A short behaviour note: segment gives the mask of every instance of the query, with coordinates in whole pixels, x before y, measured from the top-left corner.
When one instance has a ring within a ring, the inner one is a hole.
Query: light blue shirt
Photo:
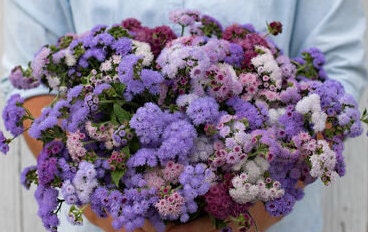
[[[325,69],[331,78],[340,80],[344,85],[347,91],[358,97],[366,83],[366,71],[364,67],[364,43],[365,21],[362,3],[358,0],[222,0],[143,0],[110,0],[106,1],[96,0],[35,0],[31,1],[17,0],[5,0],[5,54],[2,60],[7,72],[17,64],[25,64],[32,59],[33,55],[42,45],[55,42],[59,36],[69,32],[83,33],[97,24],[105,24],[109,25],[117,23],[128,17],[134,17],[138,19],[146,26],[172,25],[168,20],[168,12],[173,9],[182,8],[197,9],[216,18],[225,26],[235,23],[252,23],[258,31],[265,30],[266,22],[281,21],[284,26],[283,33],[274,38],[277,45],[290,57],[294,57],[300,54],[303,49],[315,46],[324,52],[327,62]],[[301,201],[296,203],[294,211],[280,222],[271,228],[268,232],[321,232],[323,223],[321,204],[321,183],[316,183],[306,188],[306,197]],[[71,229],[63,219],[60,231],[101,231],[88,223],[82,227]],[[46,94],[48,90],[39,88],[21,93],[25,97]],[[15,93],[5,77],[1,82],[5,94]]]

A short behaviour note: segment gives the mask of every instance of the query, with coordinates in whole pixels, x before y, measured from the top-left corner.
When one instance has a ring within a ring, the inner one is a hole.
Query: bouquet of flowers
[[[187,34],[176,35],[167,25],[154,28],[145,27],[136,19],[130,18],[117,25],[98,25],[83,35],[67,34],[55,44],[42,47],[27,67],[14,67],[9,79],[15,87],[22,89],[34,88],[41,84],[47,86],[56,99],[44,109],[40,118],[33,118],[23,106],[24,99],[17,95],[11,96],[3,112],[4,127],[15,137],[7,138],[0,131],[0,150],[5,154],[9,149],[8,144],[26,130],[33,137],[43,142],[44,146],[37,160],[37,165],[26,168],[22,174],[22,182],[27,189],[32,183],[37,185],[35,196],[39,206],[38,213],[48,231],[57,231],[60,204],[70,205],[68,216],[71,223],[81,224],[83,208],[88,204],[99,217],[113,216],[113,228],[131,231],[142,226],[145,220],[149,220],[158,231],[163,231],[167,222],[185,223],[203,214],[209,214],[218,228],[224,228],[230,220],[235,220],[243,230],[250,226],[252,218],[247,211],[258,201],[263,202],[266,210],[273,216],[285,215],[292,211],[295,202],[303,197],[303,187],[320,178],[327,186],[335,177],[344,175],[343,142],[347,137],[355,137],[362,133],[361,118],[356,101],[345,92],[340,82],[328,78],[323,67],[325,62],[323,54],[316,48],[307,49],[298,58],[289,58],[268,38],[283,31],[280,22],[268,23],[268,34],[257,32],[252,25],[235,24],[225,28],[214,18],[194,10],[178,10],[170,13],[170,20],[180,25]],[[31,128],[24,128],[22,122],[27,119],[33,119]]]

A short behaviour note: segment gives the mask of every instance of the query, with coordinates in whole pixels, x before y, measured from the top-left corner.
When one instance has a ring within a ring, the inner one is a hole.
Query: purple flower
[[[39,155],[37,159],[37,168],[38,178],[39,184],[46,186],[47,186],[51,185],[54,180],[60,175],[60,172],[58,168],[58,159],[55,157],[51,157],[57,155],[61,153],[63,148],[63,144],[59,141],[52,141],[44,146],[44,147]]]
[[[9,147],[8,143],[9,143],[7,139],[4,135],[2,131],[0,131],[0,151],[4,154],[5,154],[9,151]]]
[[[38,210],[38,214],[41,218],[44,225],[47,230],[52,231],[57,231],[57,227],[59,223],[57,216],[54,212],[57,208],[59,204],[58,199],[58,190],[39,184],[35,192],[35,197],[37,201],[39,207]]]
[[[126,55],[130,52],[131,52],[132,48],[132,44],[131,39],[127,38],[123,37],[125,38],[119,38],[118,40],[114,41],[112,45],[111,46],[116,52],[118,54],[122,57]]]
[[[91,201],[90,202],[92,210],[100,217],[107,217],[106,208],[108,207],[109,201],[109,192],[107,188],[103,186],[98,186],[93,192],[90,197]]]
[[[80,95],[83,90],[84,86],[80,84],[80,85],[75,86],[69,89],[68,88],[67,99],[70,103],[74,98],[76,98]]]
[[[158,164],[156,151],[155,149],[145,148],[140,148],[135,154],[131,156],[127,163],[127,165],[130,169],[131,168],[148,165],[148,166],[153,167],[154,167]]]
[[[153,103],[145,103],[143,107],[138,108],[138,109],[130,121],[130,127],[135,130],[136,135],[138,136],[141,143],[148,145],[157,145],[161,140],[161,136],[163,132],[164,128],[166,124],[162,119],[164,114],[158,106]]]
[[[279,199],[272,200],[265,203],[266,210],[273,216],[279,216],[286,215],[291,212],[296,200],[295,197],[290,194],[286,193],[284,196]]]
[[[82,160],[79,164],[78,168],[79,168],[74,178],[73,179],[72,184],[75,186],[76,194],[83,205],[84,204],[88,203],[91,201],[90,196],[91,194],[98,185],[96,177],[97,174],[95,169],[94,164],[88,162],[84,160]]]
[[[42,47],[35,56],[31,64],[32,71],[32,75],[37,79],[40,80],[42,76],[46,72],[44,68],[49,62],[48,59],[48,57],[51,53],[51,49],[45,46],[46,47]]]
[[[205,35],[210,37],[211,35],[212,34],[213,34],[218,37],[220,37],[223,29],[221,23],[215,18],[209,15],[202,15],[201,19],[200,20],[202,24],[202,30],[203,32],[203,28],[207,28]],[[207,32],[208,31],[210,32]]]
[[[186,111],[186,113],[191,120],[193,121],[193,124],[197,126],[201,124],[204,124],[208,123],[212,124],[216,122],[218,118],[219,114],[219,106],[215,99],[211,97],[202,97],[194,100],[190,103]]]
[[[160,85],[163,81],[164,80],[163,76],[159,72],[152,70],[147,69],[143,69],[141,73],[141,78],[143,86],[152,94],[157,95],[160,91]]]
[[[190,152],[194,145],[194,140],[197,136],[197,133],[193,125],[187,121],[183,120],[179,120],[170,124],[166,127],[162,136],[163,141],[159,149],[158,148],[157,154],[162,163],[168,160],[178,159],[179,163],[183,162],[187,162],[188,156]]]
[[[231,106],[235,111],[235,115],[240,119],[244,119],[244,118],[249,122],[249,126],[251,130],[257,129],[262,127],[264,122],[268,119],[267,116],[267,112],[263,111],[260,110],[262,106],[260,104],[260,109],[258,108],[254,105],[248,102],[244,101],[237,97],[234,97],[227,101],[227,105]]]
[[[141,78],[137,72],[136,73],[135,67],[138,63],[140,58],[141,57],[131,54],[122,58],[121,62],[118,67],[118,71],[119,77],[120,82],[126,85],[125,96],[127,100],[131,100],[134,95],[137,94],[142,93],[144,89],[144,85],[142,83]]]
[[[41,116],[40,116],[34,120],[28,132],[29,132],[29,135],[34,138],[39,139],[45,134],[47,130],[52,128],[58,124],[58,118],[54,116],[56,115],[51,114],[53,109],[48,107],[43,109]]]
[[[35,180],[35,171],[37,170],[37,166],[33,165],[25,168],[24,169],[21,174],[21,184],[27,189],[29,189],[31,185]]]
[[[92,42],[94,45],[95,46],[108,46],[112,45],[112,44],[115,40],[113,36],[111,34],[107,33],[103,33],[99,34],[94,37],[93,38]]]
[[[197,21],[199,20],[200,12],[195,10],[182,9],[178,9],[178,10],[171,11],[169,14],[169,20],[174,23],[180,24],[182,26],[188,26],[192,25]]]
[[[64,128],[66,127],[69,132],[76,132],[79,126],[80,125],[87,121],[89,113],[90,112],[88,108],[84,106],[84,102],[82,101],[77,101],[70,107],[70,111],[68,119],[63,123]]]
[[[16,66],[11,72],[9,79],[12,84],[15,88],[22,89],[29,89],[34,88],[40,85],[40,81],[32,76],[25,73],[24,72],[21,66]]]
[[[24,117],[26,116],[26,111],[24,107],[23,106],[24,100],[19,94],[15,94],[10,97],[10,98],[7,102],[7,103],[3,111],[2,117],[3,119],[5,124],[5,128],[15,136],[18,136],[23,133],[24,129],[23,124]]]
[[[243,57],[243,48],[239,45],[234,43],[230,43],[228,50],[229,49],[227,56],[224,59],[225,62],[236,67],[240,67]]]
[[[95,87],[93,91],[94,96],[95,95],[99,95],[104,91],[111,88],[111,85],[106,83],[102,83],[96,86]]]

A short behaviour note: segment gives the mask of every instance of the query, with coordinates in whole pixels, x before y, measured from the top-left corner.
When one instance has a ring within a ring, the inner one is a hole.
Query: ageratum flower
[[[19,94],[15,94],[10,97],[3,111],[2,116],[3,119],[5,124],[5,128],[11,133],[15,136],[18,136],[24,132],[24,129],[23,122],[27,114],[25,109],[23,106],[24,100]]]
[[[248,210],[257,202],[262,202],[267,212],[275,216],[284,216],[292,211],[295,203],[305,195],[299,183],[305,186],[320,178],[327,186],[334,178],[346,174],[342,143],[347,138],[362,134],[359,107],[354,98],[346,93],[340,82],[329,79],[324,70],[326,61],[321,51],[316,48],[306,49],[299,57],[291,59],[265,34],[260,33],[250,24],[234,24],[224,28],[216,19],[194,10],[179,10],[170,14],[170,20],[186,30],[185,36],[176,34],[167,26],[151,28],[132,18],[112,26],[98,25],[82,35],[66,35],[53,45],[46,45],[37,53],[29,68],[15,68],[11,78],[14,85],[21,88],[35,87],[40,81],[56,94],[54,101],[43,109],[40,116],[32,120],[29,134],[44,144],[36,166],[26,168],[22,175],[22,182],[27,188],[34,184],[38,185],[35,194],[39,207],[38,213],[48,231],[56,231],[59,220],[56,214],[61,203],[71,206],[67,216],[72,225],[81,224],[84,205],[89,204],[94,213],[101,217],[111,216],[113,229],[132,231],[143,226],[148,219],[156,231],[164,232],[166,223],[184,223],[192,220],[193,216],[207,213],[219,226],[233,219],[242,231],[252,225]],[[16,137],[24,133],[23,120],[33,117],[23,109],[23,99],[18,95],[13,95],[2,113],[6,129]],[[8,139],[0,131],[0,151],[6,153],[13,138]],[[270,32],[275,35],[281,32],[281,23],[270,23]]]

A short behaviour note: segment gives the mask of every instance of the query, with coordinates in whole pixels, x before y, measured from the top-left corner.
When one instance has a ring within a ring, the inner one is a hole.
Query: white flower
[[[248,202],[252,202],[256,200],[259,192],[259,188],[257,184],[255,185],[249,183],[248,180],[248,175],[245,173],[235,176],[232,180],[233,188],[230,189],[229,192],[230,195],[234,201],[240,204],[244,204]]]
[[[191,104],[191,102],[199,98],[199,96],[195,94],[182,94],[184,95],[180,95],[176,100],[176,104],[180,107],[185,107]]]
[[[242,145],[243,144],[248,143],[246,142],[251,140],[251,135],[244,132],[245,131],[240,131],[235,133],[234,132],[234,137],[238,144]]]
[[[116,54],[112,55],[112,60],[113,64],[120,64],[121,60],[122,57],[118,55],[114,55]]]
[[[60,81],[58,77],[54,76],[48,76],[46,77],[49,85],[52,89],[57,90],[60,84]]]
[[[134,46],[135,50],[135,55],[140,56],[142,56],[143,60],[142,64],[145,66],[149,66],[152,62],[154,57],[153,53],[151,51],[150,45],[147,43],[134,40],[133,39],[132,45]]]
[[[298,113],[305,114],[309,112],[319,112],[321,111],[320,100],[320,96],[317,94],[312,94],[303,98],[296,104],[295,109]]]
[[[278,120],[281,115],[285,114],[286,110],[285,108],[280,108],[276,109],[273,108],[269,109],[268,114],[269,112],[269,120],[272,125],[273,123],[273,125],[278,123]]]
[[[270,73],[269,75],[270,79],[271,79],[276,82],[276,87],[280,88],[280,85],[282,77],[282,70],[278,65],[278,64],[273,56],[271,51],[267,48],[262,46],[256,46],[256,49],[262,50],[263,54],[260,54],[255,57],[251,59],[251,63],[256,67],[260,75],[263,72]]]
[[[243,132],[241,131],[245,131],[246,128],[245,127],[244,123],[237,121],[235,121],[233,125],[233,129],[236,131]]]
[[[72,66],[76,64],[76,59],[73,54],[71,54],[70,50],[66,50],[65,55],[65,61],[67,65],[68,66]]]
[[[112,67],[112,65],[111,60],[108,60],[104,61],[102,64],[101,62],[100,69],[102,71],[110,71]]]
[[[311,120],[314,125],[313,124],[313,128],[315,132],[319,132],[324,130],[326,125],[327,114],[324,112],[313,112],[312,115]]]
[[[264,172],[268,170],[270,166],[269,162],[265,159],[259,156],[257,156],[254,160],[254,161],[258,166],[259,167],[261,172]]]
[[[263,177],[260,176],[263,174],[263,173],[260,168],[254,161],[250,160],[246,162],[245,167],[245,172],[247,173],[249,182],[252,183],[256,183],[257,180]]]
[[[195,143],[194,148],[190,157],[191,161],[196,162],[203,161],[207,161],[210,155],[212,155],[214,151],[213,141],[208,137],[206,136],[201,136],[197,138],[196,138],[194,142]]]
[[[248,188],[242,187],[244,188],[239,188],[235,189],[233,188],[229,190],[229,193],[233,200],[238,203],[241,204],[246,204],[246,203],[255,201],[259,192],[259,190],[258,186],[254,185],[250,185]]]
[[[318,140],[317,143],[317,147],[316,152],[312,153],[314,154],[310,156],[311,167],[310,174],[313,177],[319,177],[323,180],[325,184],[329,184],[335,177],[336,173],[334,170],[337,161],[336,159],[336,155],[334,151],[330,149],[329,144],[324,140]]]

